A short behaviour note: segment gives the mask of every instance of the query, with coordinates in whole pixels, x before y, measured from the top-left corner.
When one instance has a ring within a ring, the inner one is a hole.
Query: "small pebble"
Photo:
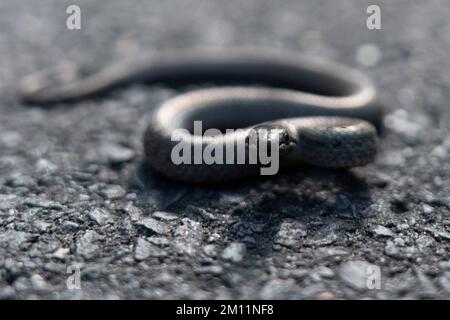
[[[121,186],[117,185],[110,185],[105,188],[106,189],[101,190],[101,194],[104,198],[112,200],[119,199],[125,196],[126,192],[125,191]]]
[[[153,213],[152,216],[158,219],[163,220],[170,221],[177,220],[179,217],[176,215],[175,214],[163,211],[157,211]]]
[[[77,254],[82,256],[87,259],[91,258],[96,254],[99,252],[100,248],[98,241],[102,238],[101,237],[97,232],[91,230],[87,230],[77,241],[76,244],[76,252]]]
[[[46,282],[42,276],[38,274],[33,274],[30,279],[33,289],[39,291],[44,291],[48,289],[48,286]]]
[[[71,221],[64,221],[62,224],[63,229],[66,231],[71,232],[78,231],[79,229],[79,224],[75,222]]]
[[[137,241],[135,249],[135,254],[134,256],[136,260],[141,261],[146,259],[150,257],[161,257],[166,256],[166,252],[145,240],[141,238],[140,237]]]
[[[70,249],[68,248],[59,248],[51,255],[55,258],[61,260],[65,260],[65,259],[70,251]]]
[[[163,222],[157,220],[153,218],[148,217],[146,218],[140,219],[136,224],[139,228],[148,232],[152,234],[157,234],[161,235],[168,234],[170,230],[169,226]]]
[[[219,275],[223,273],[223,267],[218,265],[213,265],[209,266],[206,266],[197,268],[194,272],[198,274],[206,274]]]
[[[216,245],[212,244],[208,244],[203,247],[203,251],[207,256],[211,257],[215,257],[217,254],[217,250]]]
[[[246,248],[245,244],[236,242],[228,245],[224,250],[221,255],[222,259],[236,263],[238,263],[242,261],[246,253]]]
[[[305,225],[297,221],[293,220],[288,220],[283,222],[280,226],[275,238],[274,243],[287,247],[296,247],[300,245],[303,239],[307,234],[307,230]]]
[[[98,225],[102,226],[113,221],[113,218],[111,214],[106,210],[102,208],[95,208],[90,211],[88,215],[90,219],[96,223]]]
[[[393,237],[394,235],[394,233],[389,229],[383,226],[379,225],[372,230],[373,234],[379,237]]]
[[[396,246],[395,245],[392,241],[388,241],[386,246],[385,247],[384,251],[386,255],[395,258],[399,258],[400,256],[400,251],[398,247]]]
[[[365,261],[348,261],[343,263],[339,266],[338,273],[339,277],[349,286],[357,290],[362,291],[368,289],[368,280],[370,275],[370,271],[373,265]]]
[[[134,150],[119,144],[111,143],[105,143],[100,149],[101,156],[106,160],[112,164],[119,164],[123,163],[128,162],[134,159],[135,155]]]

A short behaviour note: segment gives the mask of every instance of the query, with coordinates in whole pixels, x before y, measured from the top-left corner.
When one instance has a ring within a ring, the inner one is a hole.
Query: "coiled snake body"
[[[171,141],[171,135],[174,129],[184,128],[192,132],[194,120],[201,120],[204,128],[217,128],[221,129],[246,128],[245,130],[224,134],[219,140],[217,136],[207,136],[202,139],[189,133],[180,138],[203,150],[207,145],[222,144],[225,140],[238,142],[248,139],[248,128],[274,127],[278,128],[281,167],[303,163],[332,168],[346,168],[364,165],[374,160],[377,144],[377,132],[375,127],[379,124],[381,113],[377,98],[376,90],[368,78],[358,72],[336,64],[284,53],[262,53],[254,51],[217,52],[189,51],[151,55],[130,61],[112,65],[86,77],[75,75],[73,66],[65,65],[35,73],[24,79],[21,89],[23,100],[39,104],[45,104],[79,99],[132,82],[166,83],[226,82],[227,86],[196,90],[177,96],[154,109],[144,139],[146,162],[153,168],[165,176],[179,180],[197,182],[209,182],[239,179],[259,173],[258,165],[240,164],[174,164],[171,160],[172,149],[180,141]],[[230,83],[246,84],[248,86],[229,86]],[[270,86],[263,87],[254,84]]]

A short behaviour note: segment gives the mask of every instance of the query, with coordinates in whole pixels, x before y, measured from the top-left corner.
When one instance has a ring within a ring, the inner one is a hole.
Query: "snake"
[[[241,179],[260,174],[263,163],[237,163],[235,154],[228,162],[220,161],[209,163],[195,162],[194,156],[186,151],[187,159],[193,162],[174,163],[171,158],[174,147],[184,142],[194,150],[204,151],[207,146],[224,147],[225,142],[241,143],[248,154],[250,132],[262,132],[263,128],[268,134],[259,136],[268,143],[276,143],[279,151],[280,168],[310,165],[327,168],[344,169],[366,165],[374,161],[378,146],[378,130],[382,114],[382,110],[376,88],[370,79],[359,71],[340,64],[295,52],[259,50],[222,49],[218,50],[174,50],[152,53],[110,64],[96,71],[83,72],[82,67],[73,63],[60,64],[31,74],[24,78],[20,87],[20,97],[28,103],[41,105],[62,104],[89,98],[132,83],[161,84],[173,85],[182,89],[182,93],[150,109],[150,114],[143,141],[145,165],[168,178],[188,182],[220,182]],[[203,128],[217,128],[221,134],[203,136],[193,132],[193,123],[200,120]],[[173,140],[173,132],[182,129],[177,141]]]

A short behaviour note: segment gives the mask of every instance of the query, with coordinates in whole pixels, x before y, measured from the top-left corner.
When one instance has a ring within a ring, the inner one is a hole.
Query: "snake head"
[[[296,136],[293,130],[286,125],[273,123],[266,123],[264,124],[258,125],[252,128],[256,136],[257,145],[260,146],[262,145],[260,140],[264,138],[267,143],[268,150],[270,147],[275,141],[278,145],[279,155],[287,154],[295,148],[297,141]]]

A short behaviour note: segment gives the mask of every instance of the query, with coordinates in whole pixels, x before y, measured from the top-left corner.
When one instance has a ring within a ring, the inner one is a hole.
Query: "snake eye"
[[[285,153],[291,151],[295,147],[296,143],[296,139],[293,133],[285,126],[278,124],[264,124],[253,127],[253,128],[257,135],[257,139],[267,139],[267,145],[269,148],[273,141],[277,141],[280,154],[281,153]]]

